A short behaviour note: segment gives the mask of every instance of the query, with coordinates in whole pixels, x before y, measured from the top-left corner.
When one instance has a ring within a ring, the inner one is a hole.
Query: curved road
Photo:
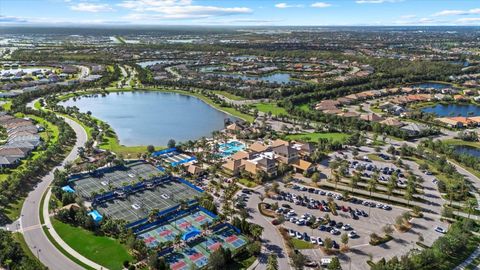
[[[40,221],[39,214],[40,214],[39,209],[42,196],[48,188],[53,179],[53,172],[56,169],[62,169],[65,163],[75,160],[77,157],[77,150],[79,147],[83,147],[87,139],[87,135],[84,129],[76,122],[67,118],[64,118],[65,122],[70,125],[75,132],[76,136],[76,142],[72,150],[60,165],[52,169],[49,174],[43,177],[34,190],[30,192],[23,205],[21,213],[20,224],[26,242],[34,254],[38,256],[41,262],[50,269],[73,270],[84,269],[65,256],[52,244],[43,231]],[[32,108],[33,102],[27,105]]]

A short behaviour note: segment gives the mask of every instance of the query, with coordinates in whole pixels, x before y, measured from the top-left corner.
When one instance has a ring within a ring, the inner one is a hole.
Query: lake
[[[260,80],[266,82],[282,84],[293,83],[298,83],[300,82],[296,81],[291,80],[291,77],[289,73],[272,73],[264,75],[256,76],[250,75],[236,74],[230,73],[232,74],[224,73],[219,73],[215,75],[217,75],[223,77],[235,78],[239,78],[243,80]]]
[[[463,117],[470,116],[480,116],[480,106],[471,104],[438,104],[433,106],[422,108],[422,112],[433,113],[440,117],[465,116]]]
[[[456,153],[463,154],[471,155],[476,157],[480,157],[480,148],[475,147],[467,145],[458,145],[453,147]]]
[[[234,121],[239,119],[218,110],[199,99],[191,96],[172,93],[150,91],[148,92],[143,91],[139,92],[125,92],[111,93],[105,97],[82,97],[74,101],[70,99],[60,104],[64,106],[76,106],[83,112],[91,111],[93,116],[105,121],[114,129],[122,145],[130,146],[145,145],[166,146],[169,139],[174,139],[178,142],[198,139],[204,136],[210,136],[212,131],[223,129],[224,125],[224,119],[229,118]]]
[[[419,84],[415,84],[411,86],[414,88],[431,88],[439,90],[447,88],[451,88],[453,87],[449,84],[439,83],[421,83]]]

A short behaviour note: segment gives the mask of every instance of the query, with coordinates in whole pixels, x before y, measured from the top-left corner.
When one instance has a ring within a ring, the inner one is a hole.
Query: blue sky
[[[337,25],[480,25],[480,0],[335,0],[309,1],[305,0],[297,1],[280,0],[276,1],[268,0],[218,0],[214,1],[190,0],[0,0],[0,24],[61,24],[114,24],[179,25]]]

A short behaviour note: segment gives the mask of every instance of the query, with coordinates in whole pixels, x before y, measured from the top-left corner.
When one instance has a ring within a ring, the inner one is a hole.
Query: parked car
[[[358,234],[354,231],[352,231],[348,233],[348,237],[351,238],[357,238],[358,236]]]
[[[446,230],[442,228],[437,226],[434,230],[437,232],[444,234],[447,232]]]

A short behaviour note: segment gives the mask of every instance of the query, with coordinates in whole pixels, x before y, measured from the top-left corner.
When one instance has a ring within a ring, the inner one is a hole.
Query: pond
[[[143,68],[145,68],[149,66],[152,66],[156,64],[169,64],[176,63],[172,60],[153,60],[149,61],[145,61],[136,63]]]
[[[438,90],[449,88],[453,88],[452,87],[450,84],[440,83],[421,83],[419,84],[415,84],[411,86],[414,88],[432,88]]]
[[[480,148],[475,147],[467,145],[456,145],[458,146],[454,146],[454,151],[459,154],[465,154],[470,155],[476,157],[480,157]]]
[[[248,75],[228,73],[219,73],[215,75],[217,75],[222,77],[235,78],[239,78],[246,81],[247,80],[260,80],[265,82],[282,84],[293,83],[300,83],[297,81],[293,81],[289,73],[272,73],[258,76]]]
[[[76,106],[83,112],[90,111],[93,116],[105,121],[115,130],[121,144],[126,146],[147,145],[166,146],[169,139],[173,139],[178,142],[198,139],[204,136],[210,136],[212,131],[224,129],[224,120],[228,118],[234,121],[238,119],[214,108],[196,97],[174,93],[148,91],[140,92],[125,92],[111,93],[104,97],[82,97],[76,100],[70,99],[60,104],[64,106]]]
[[[438,104],[428,107],[422,108],[422,111],[428,113],[433,113],[440,117],[444,117],[465,116],[463,117],[472,116],[480,116],[480,106],[471,104]]]

